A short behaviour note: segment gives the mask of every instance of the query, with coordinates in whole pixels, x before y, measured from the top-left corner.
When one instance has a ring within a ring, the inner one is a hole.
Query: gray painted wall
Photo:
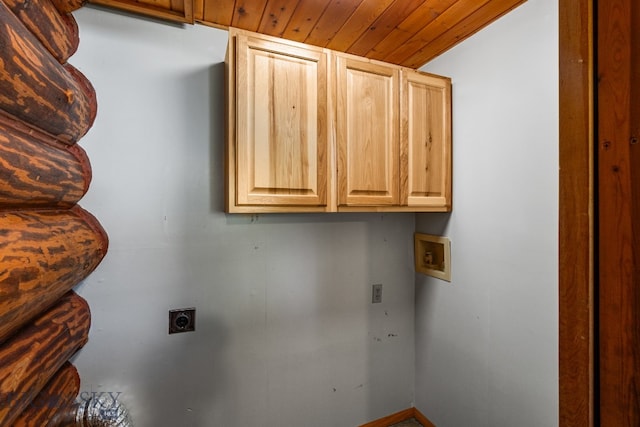
[[[558,0],[532,0],[430,63],[425,69],[453,77],[453,151],[454,165],[453,212],[449,215],[417,215],[417,231],[448,235],[452,246],[452,284],[418,274],[416,285],[416,406],[439,427],[475,426],[480,427],[541,427],[558,425],[558,239]]]
[[[82,375],[82,393],[119,392],[140,426],[344,426],[354,426],[410,406],[414,403],[439,426],[557,426],[557,185],[558,181],[557,80],[557,0],[532,0],[428,65],[427,70],[454,78],[454,213],[416,215],[415,229],[452,238],[452,284],[416,275],[415,316],[412,241],[414,214],[226,215],[222,212],[224,100],[222,64],[227,42],[226,32],[205,27],[179,26],[91,8],[76,12],[81,34],[80,51],[70,60],[95,84],[100,110],[95,126],[81,142],[92,160],[95,180],[81,204],[100,219],[112,239],[109,253],[97,271],[76,289],[91,304],[93,319],[90,342],[74,360]],[[168,309],[197,306],[197,332],[167,336]],[[384,303],[370,305],[370,285],[384,283]]]
[[[110,251],[101,265],[77,290],[90,304],[93,318],[90,341],[75,359],[82,378],[82,393],[116,392],[131,410],[138,426],[216,426],[279,427],[291,425],[351,427],[412,406],[414,385],[414,285],[412,235],[415,224],[413,214],[231,215],[223,214],[224,66],[227,32],[201,26],[179,26],[87,7],[75,13],[81,31],[80,49],[70,62],[84,72],[97,89],[99,108],[96,123],[81,143],[91,158],[94,175],[92,187],[80,204],[98,217],[110,235]],[[197,306],[197,332],[168,336],[168,309]],[[384,283],[384,303],[371,305],[371,284]]]

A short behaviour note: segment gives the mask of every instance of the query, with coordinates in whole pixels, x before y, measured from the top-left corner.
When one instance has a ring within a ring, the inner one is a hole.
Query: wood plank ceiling
[[[413,68],[418,68],[527,0],[194,0],[194,19],[200,23],[224,28],[235,27],[349,53]]]

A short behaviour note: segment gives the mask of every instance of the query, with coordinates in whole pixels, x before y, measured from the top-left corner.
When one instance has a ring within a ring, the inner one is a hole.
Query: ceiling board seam
[[[386,13],[389,9],[392,6],[398,1],[404,1],[402,0],[394,0],[382,11],[378,15],[371,23],[368,23],[364,29],[360,34],[344,51],[347,51],[362,37],[367,34],[370,29],[380,17]],[[363,0],[358,7],[338,30],[336,33],[336,35],[340,33],[350,21],[360,7],[364,4],[366,0]]]
[[[280,5],[278,9],[280,13],[277,17],[276,21],[274,22],[271,15],[267,16],[267,11],[270,10],[270,5],[275,3],[281,0],[269,0],[265,7],[265,11],[263,14],[263,19],[267,18],[263,27],[263,22],[262,20],[259,26],[259,30],[267,34],[276,36],[281,37],[289,24],[293,15],[298,7],[299,3],[299,0],[289,2],[294,4],[293,8],[288,8],[281,2],[278,4]],[[269,20],[273,26],[274,30],[270,32],[265,28],[268,24]],[[286,22],[281,22],[282,16],[287,16]],[[279,31],[274,31],[279,26],[283,30]]]
[[[490,1],[487,2],[463,19],[458,21],[455,25],[446,31],[442,32],[428,44],[418,50],[408,57],[397,63],[412,68],[418,68],[427,62],[443,53],[459,43],[473,35],[526,1],[527,0],[511,0],[498,15],[493,15],[480,26],[473,25],[469,26],[469,31],[462,32],[460,37],[456,37],[454,41],[447,43],[445,36],[452,31],[455,31],[461,24],[463,29],[466,21],[477,19],[477,15],[484,16],[482,13],[484,9],[490,6]],[[445,43],[437,51],[433,50],[433,46],[443,38],[445,38]],[[413,66],[419,61],[422,65]],[[430,53],[427,55],[424,53]]]
[[[452,3],[452,5],[446,9],[437,17],[428,24],[423,27],[407,40],[407,43],[415,42],[416,37],[428,27],[433,26],[441,25],[446,28],[448,31],[455,27],[451,27],[442,22],[446,19],[441,17],[446,15],[457,3]],[[421,48],[409,53],[403,53],[401,57],[397,56],[393,59],[397,52],[398,51],[393,51],[384,57],[383,61],[398,63],[399,64],[404,63],[415,55],[422,47]],[[475,6],[478,6],[462,18],[457,21],[461,21],[471,16],[484,7],[491,0],[484,0]],[[435,40],[435,38],[430,40],[419,40],[421,46],[427,45]],[[437,38],[442,34],[438,33]]]
[[[327,1],[326,5],[323,11],[320,15],[318,19],[315,23],[313,28],[305,38],[305,42],[308,42],[307,41],[311,35],[318,24],[322,19],[331,5],[336,1],[338,4],[341,0],[329,0],[331,1]],[[362,3],[362,0],[360,0],[360,3]],[[334,33],[334,37],[336,33]]]
[[[380,14],[372,24],[368,26],[367,30],[373,27],[376,28],[379,26],[378,23],[382,22],[385,15],[394,5],[398,4],[406,0],[396,0],[382,13]],[[352,43],[346,51],[349,52],[365,37],[366,37],[369,31],[365,31]],[[388,33],[377,43],[366,52],[364,54],[365,57],[372,50],[394,30],[398,29],[399,23],[395,23],[393,29]],[[422,2],[412,9],[401,22],[404,22],[412,14],[419,8],[424,4],[425,0],[422,0]]]
[[[234,19],[236,14],[237,8],[237,0],[234,0],[233,5],[233,12],[231,16],[231,19],[229,23],[229,26],[232,26],[232,24],[234,21]]]
[[[297,41],[304,42],[307,38],[313,29],[317,24],[321,17],[325,12],[329,4],[328,0],[324,5],[322,12],[323,13],[318,14],[318,18],[314,21],[313,25],[307,34],[304,35],[304,38],[299,39],[293,38],[291,38],[291,40],[295,40]],[[299,1],[284,31],[283,34],[287,33],[287,31],[290,27],[291,21],[295,15],[296,12],[300,6],[304,1],[304,0],[303,1]],[[290,31],[296,31],[295,27]]]
[[[194,0],[194,19],[199,23],[220,28],[233,27],[343,52],[366,58],[414,68],[431,60],[481,29],[526,0]],[[171,14],[183,0],[160,0],[170,3],[167,7]],[[110,0],[124,2],[135,0]]]

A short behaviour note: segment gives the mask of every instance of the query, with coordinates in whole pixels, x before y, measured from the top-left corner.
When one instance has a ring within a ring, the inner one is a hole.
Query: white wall
[[[81,205],[98,217],[110,236],[110,249],[101,266],[76,290],[89,301],[93,317],[90,341],[75,359],[82,378],[82,392],[116,392],[132,411],[137,426],[295,426],[354,426],[413,405],[414,355],[414,278],[412,260],[413,214],[227,215],[222,212],[224,119],[223,63],[227,40],[226,32],[206,27],[173,25],[87,7],[75,13],[81,31],[80,49],[70,62],[84,72],[97,89],[99,110],[95,125],[81,143],[91,158],[95,179]],[[174,335],[167,334],[169,308],[197,307],[197,332]],[[384,283],[384,302],[374,305],[370,304],[372,283]]]
[[[454,163],[453,212],[449,215],[417,215],[417,231],[447,235],[452,241],[452,284],[417,275],[416,305],[416,406],[438,426],[535,427],[558,425],[558,310],[557,250],[558,196],[558,31],[557,0],[531,0],[426,66],[432,72],[451,76],[453,80],[453,155]]]

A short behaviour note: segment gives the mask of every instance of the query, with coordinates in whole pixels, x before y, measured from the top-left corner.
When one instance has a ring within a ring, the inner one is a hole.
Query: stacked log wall
[[[0,121],[0,175],[3,179],[0,183],[0,208],[4,210],[26,208],[47,208],[56,207],[69,208],[75,205],[84,195],[88,189],[91,178],[91,169],[86,153],[77,145],[68,146],[43,143],[44,135],[34,136],[35,131],[26,129],[18,129],[10,123]]]
[[[50,0],[4,0],[6,4],[14,14],[24,25],[42,44],[60,64],[64,64],[74,54],[78,47],[79,43],[79,36],[78,27],[76,22],[70,14],[59,12]]]
[[[0,3],[0,49],[4,60],[0,68],[0,109],[8,116],[22,121],[48,134],[63,143],[72,144],[85,134],[93,123],[97,110],[95,92],[89,82],[81,73],[68,63],[61,65],[13,13],[4,0]]]
[[[11,425],[34,400],[50,380],[75,352],[87,342],[90,324],[90,312],[86,301],[71,291],[56,301],[54,306],[41,315],[35,322],[29,324],[14,335],[0,348],[0,359],[2,363],[0,370],[0,398],[4,401],[0,408],[0,425]]]
[[[0,264],[2,268],[0,272],[0,343],[26,323],[52,304],[66,292],[82,280],[98,265],[107,249],[106,235],[98,223],[91,215],[77,207],[69,210],[21,211],[0,213]]]
[[[65,410],[73,405],[80,390],[80,377],[75,367],[67,361],[31,402],[14,422],[13,427],[39,427],[46,426],[51,420],[63,415]]]
[[[79,46],[78,26],[71,13],[83,5],[85,0],[0,0],[0,426],[43,426],[73,405],[80,388],[79,375],[68,360],[87,342],[90,323],[90,307],[72,289],[97,267],[107,252],[108,238],[97,220],[77,205],[88,189],[91,179],[91,168],[86,153],[76,143],[91,127],[98,111],[95,91],[84,75],[67,62]]]

